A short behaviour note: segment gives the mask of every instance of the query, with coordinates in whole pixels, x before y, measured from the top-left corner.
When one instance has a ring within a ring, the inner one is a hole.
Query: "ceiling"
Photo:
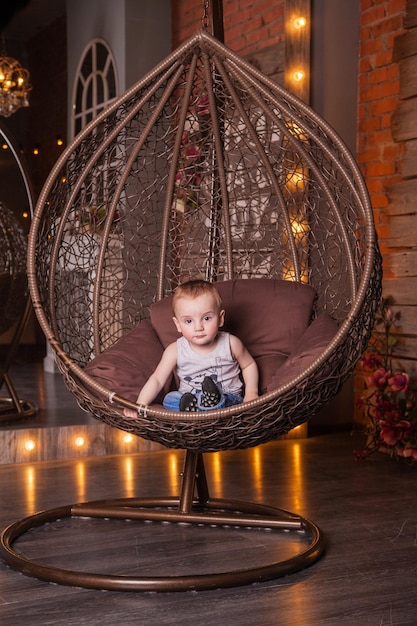
[[[66,13],[66,0],[2,0],[2,21],[0,28],[4,33],[6,41],[12,40],[14,41],[25,42],[30,39],[41,31],[47,26]]]

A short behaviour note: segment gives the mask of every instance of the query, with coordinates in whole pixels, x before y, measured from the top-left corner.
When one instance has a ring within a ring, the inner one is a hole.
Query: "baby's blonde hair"
[[[203,280],[190,280],[178,286],[173,295],[172,306],[174,314],[175,316],[175,310],[176,304],[179,299],[184,297],[193,299],[204,294],[208,294],[212,295],[219,312],[222,308],[222,301],[219,292],[213,284]]]

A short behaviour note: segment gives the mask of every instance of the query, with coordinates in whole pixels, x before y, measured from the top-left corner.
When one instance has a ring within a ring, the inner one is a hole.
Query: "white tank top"
[[[231,354],[230,343],[230,334],[226,332],[219,332],[216,346],[211,352],[204,354],[196,353],[191,347],[188,341],[184,337],[180,337],[177,341],[177,373],[180,380],[180,385],[179,390],[183,393],[188,392],[195,393],[201,391],[201,385],[205,376],[209,376],[213,378],[214,382],[226,393],[241,393],[242,389],[242,382],[240,378],[240,368],[238,364]]]

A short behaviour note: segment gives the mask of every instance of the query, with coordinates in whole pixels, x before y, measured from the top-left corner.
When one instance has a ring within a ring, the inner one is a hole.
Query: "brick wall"
[[[404,32],[404,18],[406,11],[407,0],[361,0],[359,64],[358,69],[358,114],[357,159],[367,184],[371,199],[383,260],[383,297],[392,296],[392,287],[397,281],[390,264],[391,246],[390,192],[401,180],[401,165],[404,152],[404,143],[394,141],[392,129],[393,117],[400,101],[400,69],[394,53],[396,39]],[[355,398],[359,398],[364,389],[364,374],[358,366],[355,377]],[[355,411],[355,421],[363,421],[363,415]]]
[[[394,42],[397,35],[403,31],[403,22],[406,0],[361,0],[359,66],[358,118],[357,158],[368,187],[374,212],[380,246],[384,259],[384,275],[389,272],[388,256],[390,251],[386,243],[389,237],[388,190],[391,186],[400,180],[400,161],[404,147],[394,141],[391,129],[391,119],[399,101],[399,66],[393,59]]]
[[[276,0],[272,2],[268,0],[223,0],[223,10],[225,37],[225,44],[235,52],[246,56],[262,49],[276,44],[282,41],[284,37],[284,22],[285,0]],[[171,5],[173,30],[172,35],[172,45],[174,49],[185,39],[193,34],[197,28],[201,27],[204,13],[202,0],[172,0]]]

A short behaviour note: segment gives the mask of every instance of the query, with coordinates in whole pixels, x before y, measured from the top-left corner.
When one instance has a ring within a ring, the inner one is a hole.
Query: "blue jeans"
[[[222,393],[220,401],[217,405],[209,407],[203,407],[200,400],[201,392],[194,393],[197,399],[197,403],[198,411],[204,411],[215,410],[234,405],[239,404],[243,402],[243,398],[240,394],[228,393]],[[164,396],[163,405],[166,410],[177,411],[178,413],[181,398],[183,394],[178,391],[173,391]]]

